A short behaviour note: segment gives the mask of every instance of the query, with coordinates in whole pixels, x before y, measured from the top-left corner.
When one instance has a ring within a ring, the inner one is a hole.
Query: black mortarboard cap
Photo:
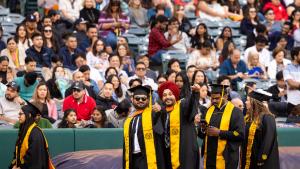
[[[129,91],[133,93],[133,95],[144,95],[149,96],[150,92],[151,92],[151,88],[147,86],[137,85],[139,86],[134,87],[129,89]]]
[[[25,100],[27,104],[21,107],[22,110],[26,115],[31,114],[32,117],[35,117],[39,114],[41,114],[40,110],[35,106],[31,103],[29,101]]]
[[[210,85],[211,89],[211,93],[215,93],[214,94],[218,93],[222,94],[223,91],[225,95],[227,92],[227,90],[226,89],[230,86],[226,85],[216,84],[212,84]]]
[[[269,101],[271,99],[272,95],[272,94],[263,90],[260,89],[253,91],[247,95],[252,98],[262,102],[263,101]]]

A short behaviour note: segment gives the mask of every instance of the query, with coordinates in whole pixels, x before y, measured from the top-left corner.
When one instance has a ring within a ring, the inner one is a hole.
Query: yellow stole
[[[144,140],[145,144],[146,156],[148,169],[157,169],[156,153],[154,139],[152,123],[152,104],[150,100],[149,106],[143,111],[142,116],[142,124]],[[125,169],[129,169],[130,164],[129,157],[129,132],[131,121],[134,118],[132,117],[128,117],[125,122],[124,125],[124,132],[125,152]]]
[[[231,102],[228,102],[223,113],[220,125],[220,130],[224,131],[228,131],[229,129],[230,121],[232,113],[234,106]],[[223,140],[219,138],[218,141],[217,153],[216,162],[216,169],[225,169],[225,160],[223,156],[223,152],[227,143],[227,140]],[[210,120],[215,108],[215,106],[211,106],[208,110],[205,118],[209,125],[210,121]],[[204,159],[204,169],[206,169],[207,153],[207,143],[208,137],[206,134],[205,138],[205,142]]]
[[[37,125],[36,123],[33,123],[28,129],[21,145],[20,152],[20,160],[21,164],[24,164],[25,160],[24,162],[24,157],[27,152],[27,151],[29,147],[29,137],[33,128],[36,127],[38,127],[41,131],[45,141],[46,147],[46,151],[47,149],[49,159],[48,160],[49,162],[48,163],[49,169],[55,169],[55,168],[50,158],[50,155],[48,149],[48,143],[45,137],[43,132],[42,131]],[[19,149],[17,145],[16,148],[16,157],[17,157]],[[15,162],[17,163],[17,159]]]
[[[252,148],[255,135],[257,127],[257,122],[255,121],[254,120],[251,124],[249,129],[248,140],[246,152],[246,159],[245,168],[243,169],[249,169],[250,167],[251,160]]]
[[[170,145],[171,157],[172,169],[176,169],[179,168],[180,164],[180,101],[178,101],[175,105],[173,110],[170,113]]]

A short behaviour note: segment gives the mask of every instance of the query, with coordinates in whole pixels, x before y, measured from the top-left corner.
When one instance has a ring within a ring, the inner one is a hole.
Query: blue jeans
[[[162,54],[166,53],[168,51],[164,50],[160,50],[155,53],[155,54],[150,57],[150,59],[153,63],[161,65],[162,63]]]
[[[115,33],[111,32],[109,32],[106,37],[105,42],[107,46],[110,46],[114,51],[116,49],[117,43],[117,35],[116,37]]]

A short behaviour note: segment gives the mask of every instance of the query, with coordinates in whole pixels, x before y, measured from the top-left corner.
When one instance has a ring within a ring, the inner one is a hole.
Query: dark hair
[[[168,23],[170,26],[170,24],[175,22],[179,23],[178,19],[176,17],[172,17],[171,20],[170,18]]]
[[[234,13],[239,13],[241,8],[241,7],[238,0],[234,0],[232,4],[230,1],[225,1],[225,4],[224,5],[228,6],[228,11]]]
[[[140,61],[138,62],[137,62],[135,67],[137,67],[137,65],[144,65],[146,67],[145,63]]]
[[[223,48],[220,55],[219,61],[222,60],[222,62],[227,59],[230,55],[229,46],[231,44],[233,44],[236,49],[236,46],[234,42],[233,41],[229,41],[229,40],[225,42],[223,46]]]
[[[300,49],[300,47],[296,47],[292,48],[291,52],[291,56],[292,60],[296,60],[294,59],[299,55]],[[1,59],[0,61],[1,63]]]
[[[212,47],[213,47],[211,42],[209,40],[205,40],[204,42],[199,45],[199,49],[205,48],[209,48],[212,49]]]
[[[116,55],[110,55],[108,58],[109,63],[113,57],[118,57],[119,61],[120,59],[120,64],[122,62],[122,58],[120,56]]]
[[[43,23],[45,19],[51,19],[51,17],[49,16],[44,16],[42,20]]]
[[[112,16],[111,9],[114,3],[115,4],[119,4],[118,12],[117,12],[119,15],[122,14],[121,4],[120,0],[110,0],[109,4],[107,5],[105,11],[107,15],[107,17],[111,17]]]
[[[187,70],[191,68],[197,68],[196,65],[189,65],[186,70]]]
[[[278,81],[279,80],[283,80],[284,79],[283,75],[283,71],[279,71],[276,75],[276,80]]]
[[[264,10],[263,13],[265,15],[270,11],[275,11],[271,8],[268,8]]]
[[[56,80],[56,77],[55,72],[56,72],[58,68],[63,68],[64,70],[64,67],[62,66],[57,66],[53,68],[52,73],[52,79],[55,80]],[[56,83],[55,82],[55,84],[56,84]]]
[[[51,57],[51,62],[55,63],[60,62],[62,62],[62,59],[57,55],[55,55]]]
[[[55,33],[52,33],[52,35],[50,39],[52,46],[51,50],[52,49],[55,53],[58,53],[59,49],[59,44],[58,46],[59,42],[58,41]],[[44,32],[46,27],[50,27],[53,32],[53,28],[50,26],[44,26],[43,28],[43,32],[42,36],[43,40],[43,44],[46,48],[47,46],[47,42],[48,42],[47,40]]]
[[[27,32],[26,31],[26,26],[23,24],[21,24],[17,26],[16,30],[15,39],[18,44],[19,42],[19,40],[20,38],[18,33],[20,28],[23,27],[24,27],[25,31],[24,29],[25,33],[26,33],[24,42],[22,42],[24,45],[25,41],[29,47],[30,45]]]
[[[191,93],[190,83],[186,73],[184,72],[180,72],[176,74],[175,81],[176,83],[176,78],[180,76],[181,77],[183,81],[183,85],[181,89],[180,90],[180,99],[181,99],[190,95]]]
[[[258,34],[261,33],[265,33],[267,30],[266,26],[262,24],[258,24],[255,29]],[[261,36],[260,34],[259,36]]]
[[[105,111],[102,106],[99,106],[99,105],[95,107],[93,111],[93,112],[96,111],[100,112],[102,118],[101,119],[100,123],[101,127],[105,127],[105,125],[107,121],[107,117]],[[92,120],[94,122],[95,122],[93,118]]]
[[[88,24],[87,29],[88,32],[89,30],[89,29],[93,28],[97,29],[97,26],[94,24]]]
[[[163,78],[167,80],[167,78],[165,74],[159,74],[156,80],[158,81],[160,78]]]
[[[176,72],[174,70],[170,69],[169,68],[166,72],[166,76],[168,80],[168,77],[174,73],[176,74]]]
[[[168,18],[167,17],[163,15],[160,15],[156,17],[155,22],[155,23],[159,23],[168,22]]]
[[[79,69],[79,71],[83,73],[87,71],[90,71],[90,67],[87,65],[82,65]]]
[[[120,56],[118,49],[122,46],[124,46],[126,49],[127,53],[126,54],[127,56],[131,56],[130,46],[129,48],[128,44],[117,44],[116,50],[116,54]]]
[[[204,77],[204,82],[202,83],[207,83],[207,77],[204,71],[202,70],[196,70],[193,75],[192,80],[192,84],[190,85],[194,85],[194,83],[197,73],[199,72],[203,73]]]
[[[107,79],[107,75],[108,73],[111,69],[115,70],[115,71],[118,76],[118,72],[116,68],[114,67],[108,67],[105,72],[105,77],[104,75],[105,79]]]
[[[290,19],[292,23],[293,23],[295,15],[297,12],[300,12],[300,9],[296,8],[295,8],[291,14]]]
[[[27,56],[25,59],[25,64],[29,64],[31,62],[36,62],[34,58],[30,56]]]
[[[86,57],[85,53],[77,53],[79,54],[75,54],[74,57],[74,63],[78,58],[82,58],[82,59],[86,60]]]
[[[16,41],[14,37],[10,37],[7,39],[7,43],[8,45],[9,41],[13,40],[13,41],[17,42]]]
[[[65,34],[65,39],[68,40],[71,38],[73,38],[77,39],[77,37],[72,33],[69,32]]]
[[[196,28],[196,32],[194,36],[192,37],[191,42],[192,47],[200,48],[199,47],[201,43],[200,40],[200,35],[197,30],[198,30],[201,25],[205,30],[206,30],[203,36],[204,40],[210,40],[210,36],[209,36],[207,27],[205,23],[200,23]]]
[[[222,75],[218,77],[217,80],[217,84],[221,84],[224,80],[229,80],[230,84],[231,82],[231,81],[230,77],[225,75]]]
[[[282,24],[284,25],[288,25],[290,28],[291,30],[292,27],[292,23],[290,21],[286,21]]]
[[[174,58],[173,58],[169,60],[168,65],[167,64],[168,69],[171,69],[171,67],[174,63],[178,62],[176,63],[180,64],[180,61],[178,59]]]
[[[119,77],[117,76],[119,75],[110,75],[107,77],[107,81],[105,82],[112,83],[113,85],[112,81],[115,76],[117,78],[119,82],[119,86],[115,89],[115,93],[119,99],[120,98],[123,96],[122,85],[122,84]]]
[[[268,42],[268,40],[266,39],[267,38],[262,35],[258,35],[255,39],[255,43],[262,43],[267,44]]]
[[[227,38],[229,39],[227,40],[232,40],[232,30],[229,26],[225,26],[222,30],[220,35],[219,38],[224,39],[224,33],[226,29],[229,29],[231,34],[231,36]]]
[[[92,52],[94,56],[98,56],[96,55],[100,54],[101,50],[98,54],[97,48],[97,44],[99,41],[103,42],[104,48],[105,50],[105,42],[103,40],[99,39],[97,39],[94,43],[92,47]]]
[[[58,128],[75,128],[75,126],[73,123],[70,127],[67,120],[67,119],[70,113],[75,112],[76,115],[76,111],[73,109],[68,109],[64,111],[64,115],[61,122],[58,124]]]
[[[245,19],[249,20],[250,18],[249,13],[250,15],[250,9],[254,8],[257,12],[257,7],[251,6],[249,7],[247,7],[245,12],[244,19]],[[259,19],[258,21],[258,17],[257,13],[255,19],[258,23]]]
[[[115,112],[119,115],[121,115],[123,113],[127,114],[124,116],[127,116],[130,110],[131,106],[131,104],[129,100],[125,99],[123,100],[119,103],[118,104],[116,108],[115,107]]]
[[[32,35],[31,39],[33,40],[35,37],[42,37],[42,34],[38,32],[34,32]]]
[[[6,56],[0,56],[0,63],[4,61],[5,61],[9,62],[9,58]]]
[[[136,79],[131,79],[129,82],[129,87],[131,87],[135,81],[139,82],[141,86],[143,84],[142,80],[138,78],[134,78]]]

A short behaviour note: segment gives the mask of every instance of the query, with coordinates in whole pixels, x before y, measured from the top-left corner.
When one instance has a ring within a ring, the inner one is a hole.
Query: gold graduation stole
[[[170,145],[171,157],[172,169],[175,169],[179,168],[180,164],[180,125],[180,101],[178,101],[175,105],[173,110],[171,111],[170,116]]]
[[[233,108],[234,110],[234,105],[230,102],[228,102],[223,113],[220,125],[220,130],[224,131],[228,131],[229,129],[230,121],[232,113]],[[219,138],[218,141],[217,153],[216,162],[216,169],[225,169],[225,160],[223,156],[223,152],[227,143],[227,140],[223,140]],[[215,106],[211,106],[208,110],[205,118],[209,125],[210,121],[210,120],[215,108]],[[208,137],[206,134],[205,138],[205,142],[204,159],[204,169],[206,169],[207,151],[207,143]]]
[[[21,164],[24,164],[25,160],[24,162],[24,157],[28,150],[29,146],[29,137],[33,128],[38,126],[37,125],[36,123],[33,123],[28,129],[21,145],[20,152],[20,160]],[[48,144],[43,132],[42,131],[39,127],[38,127],[41,131],[45,141],[47,153],[48,153],[48,165],[49,169],[55,169],[55,168],[50,158],[50,155],[48,149]],[[16,157],[17,157],[19,149],[18,150],[18,146],[16,146]],[[18,160],[14,161],[17,162],[17,161]]]
[[[144,140],[145,144],[146,156],[148,169],[157,169],[156,153],[154,139],[152,123],[152,102],[150,98],[150,102],[148,107],[143,111],[142,116],[142,124]],[[134,118],[132,117],[128,117],[125,122],[124,125],[124,132],[125,152],[125,169],[129,169],[130,164],[129,163],[129,132],[131,120]]]
[[[249,169],[250,167],[251,158],[252,148],[253,144],[256,131],[257,127],[257,122],[255,121],[254,120],[251,124],[249,129],[248,140],[246,152],[246,159],[245,168],[243,169]]]

